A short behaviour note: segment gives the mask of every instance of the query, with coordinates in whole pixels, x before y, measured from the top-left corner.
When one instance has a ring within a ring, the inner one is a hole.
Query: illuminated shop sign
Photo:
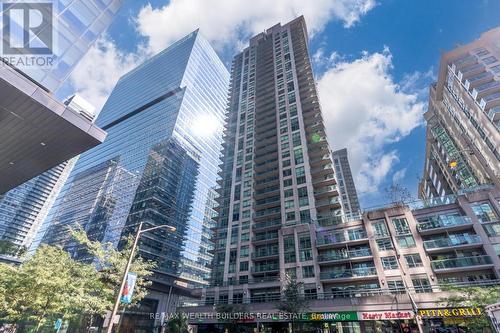
[[[443,308],[441,309],[423,309],[419,310],[419,314],[422,318],[447,317],[471,317],[478,316],[482,315],[482,310],[479,308]]]
[[[307,313],[307,319],[305,320],[314,321],[357,321],[358,319],[357,312],[350,311],[346,311],[344,312],[333,312],[311,313]]]
[[[396,320],[412,319],[416,316],[413,311],[377,311],[373,312],[358,312],[357,315],[359,320]]]

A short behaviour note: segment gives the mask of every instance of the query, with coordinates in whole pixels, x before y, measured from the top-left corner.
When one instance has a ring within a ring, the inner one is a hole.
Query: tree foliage
[[[281,311],[286,313],[295,314],[300,314],[306,312],[309,308],[309,302],[305,298],[303,294],[303,282],[297,282],[295,277],[286,276],[286,281],[282,293],[282,297],[277,307]],[[295,320],[293,316],[291,318],[292,332],[295,332]],[[299,327],[298,331],[301,331],[301,327]]]
[[[0,289],[0,318],[3,322],[14,323],[37,330],[43,326],[50,325],[58,318],[62,318],[72,321],[82,313],[90,312],[104,313],[109,304],[109,291],[99,279],[97,271],[94,266],[74,261],[63,249],[42,244],[35,255],[19,266],[13,266],[5,264],[0,264],[0,279],[2,283]]]
[[[15,323],[22,332],[37,332],[44,327],[52,327],[57,317],[68,321],[86,326],[90,326],[94,317],[103,315],[112,308],[131,249],[130,240],[123,250],[119,251],[109,243],[103,243],[89,240],[84,231],[79,230],[72,233],[74,237],[94,260],[89,263],[74,260],[63,248],[49,245],[41,245],[33,256],[29,258],[20,266],[16,266],[0,263],[0,319],[0,323]],[[138,275],[132,305],[144,298],[147,292],[146,287],[151,283],[145,279],[151,275],[154,264],[136,256],[130,270]]]
[[[172,317],[167,323],[167,332],[170,333],[189,333],[187,317],[181,314],[177,314],[177,315]]]
[[[491,332],[491,324],[488,316],[483,309],[488,305],[494,304],[500,300],[500,286],[456,286],[450,285],[443,288],[451,294],[449,296],[440,300],[449,307],[465,307],[480,308],[482,311],[482,315],[469,318],[467,321],[467,326],[471,332]]]

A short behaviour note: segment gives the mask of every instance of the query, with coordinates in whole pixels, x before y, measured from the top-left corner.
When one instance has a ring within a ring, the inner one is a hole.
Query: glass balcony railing
[[[371,249],[357,249],[359,250],[355,250],[340,252],[334,252],[321,254],[317,257],[319,262],[323,262],[348,259],[360,257],[371,256],[372,254],[370,250]]]
[[[273,271],[278,271],[279,269],[279,264],[274,264],[260,265],[252,267],[252,272],[255,273],[259,273]]]
[[[265,257],[278,256],[279,254],[279,253],[278,249],[271,249],[273,250],[262,251],[258,251],[254,253],[252,253],[252,259],[265,258]]]
[[[437,218],[427,222],[422,222],[417,225],[417,229],[420,231],[430,230],[439,228],[443,228],[463,225],[472,224],[470,217],[460,216],[438,216]]]
[[[316,241],[317,245],[324,245],[341,243],[347,241],[345,235],[341,234],[332,234],[332,235],[320,237],[318,237]]]
[[[435,260],[431,261],[431,265],[433,269],[437,270],[457,268],[484,265],[491,264],[492,262],[491,258],[486,255],[481,256],[467,257],[459,258],[445,259],[439,260]]]
[[[364,267],[362,268],[357,268],[349,269],[338,271],[326,271],[320,273],[320,279],[326,280],[331,279],[340,279],[353,277],[357,277],[372,276],[377,274],[375,267]]]
[[[281,225],[281,219],[278,219],[274,220],[269,220],[264,222],[256,223],[253,225],[253,229],[255,230],[262,229],[270,227],[277,226]]]
[[[481,244],[482,242],[481,237],[477,235],[461,235],[457,236],[446,238],[424,241],[424,247],[427,249],[432,249],[449,247],[456,246],[472,244]]]

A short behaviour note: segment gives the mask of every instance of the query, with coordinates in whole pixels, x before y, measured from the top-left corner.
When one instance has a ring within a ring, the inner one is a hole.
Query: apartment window
[[[251,200],[249,199],[247,199],[243,201],[243,208],[246,208],[251,206]]]
[[[384,222],[386,221],[379,221],[381,222],[376,222],[372,223],[373,230],[376,237],[381,237],[388,236],[388,232],[386,223]]]
[[[299,234],[299,239],[300,257],[300,261],[305,261],[312,260],[312,249],[311,240],[309,235],[304,235],[300,236]]]
[[[408,266],[408,268],[414,268],[423,266],[423,263],[419,254],[417,253],[413,253],[415,254],[409,254],[404,256],[405,259]]]
[[[406,219],[407,218],[397,218],[392,220],[393,225],[396,231],[397,236],[398,235],[402,235],[411,233],[408,223]]]
[[[296,279],[296,268],[294,267],[290,268],[286,268],[285,271],[286,276],[292,279]],[[295,260],[294,261],[295,263]]]
[[[292,137],[293,141],[293,146],[295,147],[301,145],[301,143],[300,132],[295,132]],[[291,131],[293,132],[299,130],[299,125],[298,118],[294,118],[292,119],[291,120]]]
[[[402,280],[396,280],[392,281],[387,281],[387,285],[391,293],[396,294],[401,294],[405,293],[405,289],[404,284]]]
[[[289,200],[285,201],[285,208],[288,209],[294,208],[295,204],[294,206],[294,200]]]
[[[493,209],[489,203],[486,202],[472,205],[472,209],[474,213],[480,222],[483,223],[494,221],[498,219],[495,212],[494,213]]]
[[[250,234],[248,233],[244,233],[242,234],[241,235],[241,242],[249,241],[250,237]]]
[[[292,172],[291,169],[285,169],[287,170],[283,170],[283,177],[286,177],[291,176]]]
[[[314,266],[303,266],[302,268],[302,272],[303,278],[311,278],[315,276],[314,271]]]
[[[300,164],[304,162],[303,157],[303,155],[302,148],[297,148],[295,149],[294,150],[294,154],[295,164]]]
[[[391,250],[393,249],[392,242],[390,239],[391,238],[386,238],[382,239],[376,240],[377,245],[380,251]]]
[[[299,205],[301,207],[306,206],[309,204],[307,188],[305,187],[303,187],[298,189]]]
[[[248,271],[249,266],[249,262],[247,261],[243,261],[241,262],[240,263],[240,269],[238,270],[243,271]]]
[[[233,296],[233,304],[242,304],[243,302],[243,293],[234,293]]]
[[[399,236],[397,237],[398,243],[401,248],[411,248],[416,246],[415,243],[415,241],[412,235],[408,235],[404,236]]]
[[[296,212],[289,212],[287,213],[286,214],[286,221],[295,221],[296,218],[295,213]]]
[[[489,237],[493,237],[500,236],[500,223],[492,223],[494,224],[488,224],[482,226]]]
[[[248,275],[243,275],[239,277],[239,282],[240,284],[244,284],[248,283]]]
[[[228,304],[228,296],[227,294],[225,295],[219,295],[219,304]]]
[[[292,186],[293,182],[292,179],[285,179],[283,182],[283,186],[286,187]]]
[[[291,160],[287,160],[283,161],[282,166],[283,164],[283,168],[288,167],[291,165]]]
[[[294,196],[293,195],[293,189],[286,189],[288,190],[284,190],[284,196],[285,198],[290,197]]]
[[[305,171],[304,167],[297,167],[295,170],[296,174],[297,184],[302,184],[306,182],[305,175]]]
[[[310,215],[310,211],[308,210],[303,210],[301,211],[300,212],[300,221],[303,222],[309,222],[311,218]]]
[[[250,218],[251,212],[250,214],[250,210],[246,210],[242,212],[242,217],[243,219],[247,219]]]
[[[290,236],[286,236],[283,238],[284,246],[284,257],[285,263],[289,263],[296,262],[295,247],[294,236],[292,235]]]
[[[249,255],[249,247],[247,246],[242,246],[240,249],[240,257],[248,257]]]
[[[420,293],[433,292],[428,279],[426,278],[428,277],[412,277],[412,283],[416,293]]]
[[[398,266],[397,261],[395,256],[388,256],[386,257],[382,257],[381,260],[384,270],[393,270],[398,268]]]

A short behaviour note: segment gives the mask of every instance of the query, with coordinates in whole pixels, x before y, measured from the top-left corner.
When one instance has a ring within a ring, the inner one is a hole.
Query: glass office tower
[[[48,218],[49,227],[42,242],[64,245],[74,257],[81,258],[82,254],[69,237],[69,228],[79,224],[85,229],[91,239],[112,243],[119,247],[122,236],[135,232],[142,221],[148,226],[167,224],[178,228],[174,234],[161,229],[142,235],[140,246],[141,256],[158,262],[154,280],[181,287],[200,286],[208,283],[211,259],[210,230],[214,226],[217,174],[229,77],[229,73],[207,41],[195,31],[125,75],[120,79],[95,122],[109,133],[103,144],[81,155]],[[171,305],[175,303],[174,290],[170,299]]]
[[[25,66],[20,70],[51,91],[55,92],[64,82],[78,63],[103,32],[107,29],[121,5],[123,0],[47,0],[52,6],[53,13],[52,24],[48,27],[53,29],[54,36],[51,48],[54,60],[52,64],[44,67],[36,66]],[[3,11],[7,11],[12,7],[25,1],[10,1],[2,7]],[[11,20],[11,31],[23,31],[24,27],[17,27],[16,20]]]
[[[72,71],[101,34],[107,29],[122,3],[122,0],[53,0],[54,15],[55,43],[54,66],[45,68],[32,66],[20,68],[24,73],[54,93],[69,76]],[[11,243],[17,249],[10,253],[22,252],[30,247],[34,236],[54,201],[62,182],[61,177],[68,173],[68,163],[65,162],[0,196],[0,240]],[[10,7],[3,7],[4,11]],[[19,1],[10,1],[14,4]]]

